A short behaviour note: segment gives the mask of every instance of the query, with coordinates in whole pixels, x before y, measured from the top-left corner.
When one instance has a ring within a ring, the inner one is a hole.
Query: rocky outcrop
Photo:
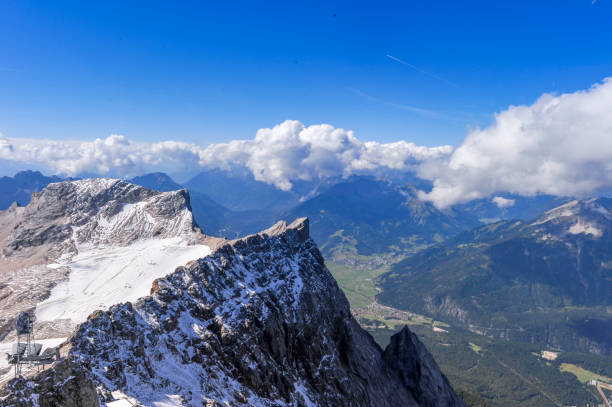
[[[88,179],[79,181],[63,182],[50,184],[39,193],[34,193],[30,204],[25,208],[20,221],[14,225],[3,250],[4,256],[11,256],[29,248],[64,243],[65,249],[75,251],[75,245],[82,243],[94,245],[115,244],[126,245],[136,240],[157,237],[171,237],[180,236],[192,232],[195,226],[189,203],[189,196],[186,190],[167,192],[154,191],[116,179]]]
[[[390,343],[384,352],[384,360],[392,370],[397,372],[404,386],[410,389],[416,400],[422,406],[453,405],[463,405],[461,400],[453,391],[448,391],[450,385],[447,379],[441,372],[433,357],[416,335],[405,326],[400,332],[392,336]]]
[[[449,406],[465,406],[452,389],[425,348],[407,328],[396,334],[385,353],[351,316],[348,302],[324,264],[321,254],[309,236],[307,219],[300,219],[288,226],[282,222],[263,232],[221,245],[209,256],[194,261],[155,282],[150,295],[132,303],[123,303],[91,315],[71,338],[67,360],[81,371],[74,376],[85,375],[97,388],[97,397],[102,405],[125,398],[144,406],[159,403],[190,406]],[[33,397],[51,373],[46,372],[35,378],[20,397]],[[9,393],[5,403],[16,402],[18,395]],[[61,392],[64,385],[59,381],[54,384]]]

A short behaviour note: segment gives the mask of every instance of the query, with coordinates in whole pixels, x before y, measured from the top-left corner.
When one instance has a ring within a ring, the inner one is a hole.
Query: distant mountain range
[[[156,190],[161,192],[165,192],[183,189],[184,187],[175,182],[171,177],[164,173],[158,172],[156,173],[151,173],[140,176],[135,177],[129,180],[129,182],[138,185],[142,186],[149,189]]]
[[[473,216],[481,223],[493,223],[502,220],[507,220],[518,219],[527,220],[536,218],[546,211],[563,204],[571,199],[557,197],[549,195],[540,195],[532,197],[527,197],[511,194],[504,194],[493,198],[479,199],[462,204],[458,204],[453,208],[457,211],[467,213]]]
[[[245,169],[235,169],[231,171],[213,170],[203,171],[185,183],[185,187],[191,191],[198,192],[215,197],[215,200],[225,207],[233,211],[261,211],[265,212],[286,210],[295,206],[301,201],[317,194],[336,182],[336,179],[308,181],[294,181],[292,190],[284,191],[279,189],[272,185],[255,180],[251,172]]]
[[[603,198],[580,201],[572,201],[547,212],[532,221],[503,221],[471,230],[407,258],[394,266],[381,280],[382,293],[378,297],[380,301],[398,308],[422,313],[449,322],[461,325],[490,336],[517,340],[570,350],[612,354],[612,316],[609,311],[612,301],[612,200]]]
[[[332,179],[312,181],[296,181],[291,191],[283,191],[254,179],[251,173],[242,169],[231,171],[211,170],[202,172],[181,186],[165,173],[152,173],[132,178],[127,181],[158,191],[169,191],[187,188],[190,193],[190,203],[195,217],[205,234],[234,237],[256,232],[281,218],[308,216],[314,225],[314,238],[328,255],[337,252],[355,252],[366,256],[379,252],[410,253],[476,226],[502,219],[527,219],[555,206],[564,200],[547,196],[529,198],[510,196],[504,199],[513,204],[500,207],[489,199],[483,199],[456,206],[450,210],[440,211],[431,204],[417,199],[416,191],[430,188],[429,183],[409,174],[390,174],[388,178],[356,176],[346,179]],[[27,204],[32,193],[39,191],[49,183],[63,181],[60,176],[46,176],[36,171],[23,171],[12,177],[0,178],[0,209],[7,209],[14,201],[22,206]]]
[[[331,187],[317,196],[306,201],[289,211],[286,217],[307,216],[311,221],[314,239],[320,244],[324,253],[331,253],[335,251],[355,249],[359,254],[368,255],[384,252],[401,252],[415,250],[443,240],[478,224],[474,219],[468,216],[459,217],[451,211],[441,212],[430,203],[419,200],[414,189],[409,187],[397,188],[387,181],[364,177],[354,177]]]

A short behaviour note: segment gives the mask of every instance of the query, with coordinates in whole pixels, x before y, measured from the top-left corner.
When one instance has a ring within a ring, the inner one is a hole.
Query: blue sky
[[[514,104],[530,104],[544,92],[564,93],[586,88],[610,75],[612,64],[612,10],[611,1],[503,1],[302,2],[147,2],[121,1],[89,2],[4,0],[0,5],[0,131],[5,137],[91,140],[118,133],[137,141],[182,140],[201,144],[251,138],[259,128],[270,127],[291,118],[307,125],[325,123],[351,130],[362,140],[388,141],[407,140],[421,145],[460,144],[469,127],[490,125],[492,114]]]

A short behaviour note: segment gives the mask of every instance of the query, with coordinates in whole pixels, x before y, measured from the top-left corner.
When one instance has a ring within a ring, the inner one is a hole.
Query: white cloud
[[[0,156],[4,156],[10,154],[13,150],[12,146],[8,140],[0,133]]]
[[[5,148],[0,147],[0,159],[30,163],[41,164],[56,172],[68,175],[75,175],[83,173],[93,173],[102,175],[111,174],[115,175],[120,174],[130,175],[138,172],[143,168],[149,166],[155,166],[163,162],[172,161],[182,164],[181,160],[187,153],[186,148],[174,148],[173,144],[163,143],[147,144],[135,143],[120,135],[111,135],[104,139],[96,139],[90,142],[41,140],[31,139],[5,139],[9,146]],[[198,155],[192,155],[192,161],[197,163]]]
[[[514,199],[510,199],[504,198],[500,196],[495,196],[497,197],[493,197],[491,201],[495,204],[497,205],[497,207],[501,209],[510,207],[514,206],[515,202],[515,200]]]
[[[34,139],[11,139],[0,135],[0,160],[45,166],[54,172],[69,175],[92,173],[101,175],[130,176],[153,170],[176,172],[205,168],[228,169],[235,165],[248,168],[256,179],[286,190],[291,188],[294,181],[348,175],[382,169],[405,171],[416,170],[421,177],[433,181],[433,189],[428,193],[422,192],[420,196],[441,208],[479,198],[493,197],[492,201],[500,207],[511,207],[511,201],[496,195],[505,192],[528,196],[542,193],[560,196],[583,196],[595,193],[600,188],[612,186],[612,79],[607,79],[586,90],[557,96],[545,94],[531,105],[512,106],[496,115],[494,123],[487,128],[471,131],[456,151],[449,146],[427,147],[404,141],[385,143],[359,140],[353,132],[325,124],[305,126],[298,121],[286,121],[271,128],[260,129],[253,138],[203,146],[177,141],[150,143],[134,142],[119,134],[92,141],[57,141]]]
[[[434,189],[429,193],[422,193],[420,197],[434,202],[439,207],[446,207],[457,203],[485,197],[503,191],[529,196],[541,193],[563,196],[583,196],[594,193],[600,188],[612,185],[612,79],[609,78],[587,90],[556,96],[544,93],[532,106],[512,106],[495,116],[495,122],[486,129],[472,131],[463,142],[451,155],[423,163],[418,171],[421,176],[434,182]]]
[[[223,165],[238,164],[249,168],[257,180],[269,183],[285,190],[292,188],[291,180],[308,180],[336,176],[347,176],[356,172],[384,167],[392,169],[412,169],[415,164],[427,159],[436,158],[449,154],[453,149],[449,146],[428,148],[402,141],[395,143],[383,144],[375,142],[362,142],[356,138],[353,132],[331,126],[327,124],[315,125],[306,127],[298,121],[286,121],[272,128],[260,129],[253,140],[233,141],[229,143],[212,145],[202,151],[200,164],[209,167],[223,167]]]
[[[228,169],[235,165],[247,167],[257,179],[288,191],[292,186],[292,181],[349,175],[358,172],[383,168],[402,170],[414,169],[417,164],[430,159],[439,159],[451,153],[453,148],[446,146],[428,148],[403,141],[394,143],[362,142],[352,132],[326,124],[306,126],[297,121],[286,121],[272,128],[260,129],[253,139],[232,141],[228,143],[213,144],[205,147],[178,141],[167,141],[156,143],[137,143],[119,135],[112,135],[104,139],[83,142],[0,138],[0,159],[45,165],[55,172],[68,175],[77,175],[83,173],[126,176],[134,175],[153,169],[179,171],[196,167]]]

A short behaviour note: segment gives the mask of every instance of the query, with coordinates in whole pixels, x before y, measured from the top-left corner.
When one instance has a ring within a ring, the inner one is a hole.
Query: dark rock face
[[[462,405],[460,398],[453,392],[449,392],[450,385],[446,377],[441,373],[437,364],[432,356],[416,336],[405,326],[400,332],[392,336],[390,343],[384,352],[384,360],[393,370],[397,371],[402,382],[412,392],[420,406],[455,405]]]
[[[464,406],[425,348],[407,328],[393,338],[391,345],[384,353],[368,333],[361,329],[351,315],[348,302],[325,266],[320,253],[308,235],[308,219],[300,219],[288,226],[281,222],[264,232],[225,244],[207,257],[190,263],[153,283],[152,295],[133,303],[116,304],[107,312],[95,312],[73,335],[68,357],[97,388],[100,401],[104,403],[115,400],[118,391],[142,405],[164,402],[174,405],[199,406],[243,405],[256,406]],[[40,376],[33,380],[37,387],[44,378]]]

